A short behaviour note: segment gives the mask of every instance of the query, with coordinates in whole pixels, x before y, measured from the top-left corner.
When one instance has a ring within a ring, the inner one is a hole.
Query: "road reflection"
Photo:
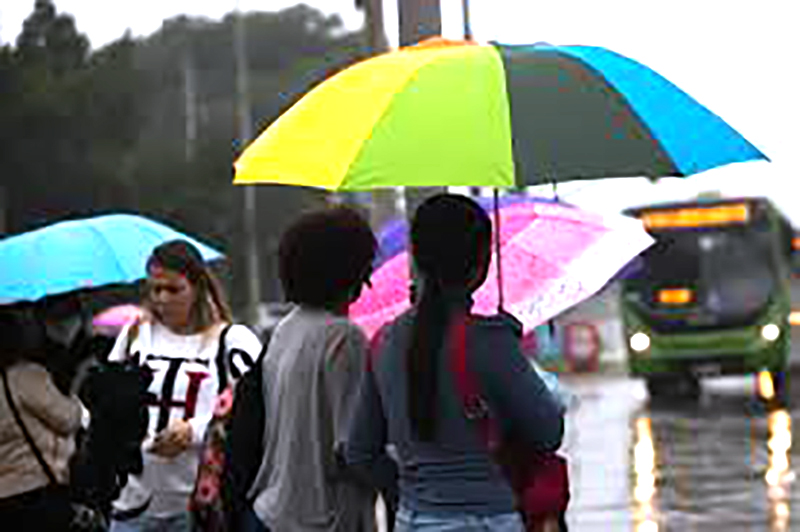
[[[572,494],[568,518],[571,529],[586,532],[629,531],[636,532],[725,532],[744,531],[787,532],[800,529],[800,490],[794,489],[796,461],[793,457],[793,417],[800,414],[800,386],[796,386],[789,403],[798,407],[794,410],[769,408],[766,402],[753,395],[758,376],[748,379],[722,379],[704,384],[704,393],[700,401],[677,400],[650,402],[642,382],[618,377],[575,380],[569,384],[579,397],[578,407],[570,412],[567,455],[570,459]]]
[[[767,444],[769,460],[765,478],[768,488],[768,496],[771,508],[771,516],[770,523],[772,532],[784,532],[789,530],[790,524],[790,498],[789,487],[794,475],[790,468],[790,451],[792,443],[791,420],[789,412],[785,410],[776,410],[769,415],[768,420],[769,439]]]
[[[631,493],[633,528],[634,532],[658,532],[662,530],[723,530],[731,526],[748,526],[772,532],[788,532],[791,528],[791,487],[794,477],[791,467],[792,425],[790,412],[784,409],[770,411],[758,410],[748,398],[725,395],[712,398],[706,406],[670,405],[665,408],[644,407],[631,417],[632,446],[630,454],[632,478]]]
[[[634,482],[633,490],[634,498],[634,507],[633,516],[635,532],[658,532],[659,528],[655,505],[656,485],[656,457],[650,417],[638,417],[635,421],[635,442],[633,450]]]

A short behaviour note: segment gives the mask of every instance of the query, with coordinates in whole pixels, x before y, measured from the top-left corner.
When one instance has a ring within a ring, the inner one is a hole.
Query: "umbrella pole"
[[[91,336],[92,327],[91,327],[93,315],[90,297],[82,291],[78,291],[77,297],[79,306],[79,313],[81,321],[81,326],[84,332],[88,332]]]
[[[498,313],[502,313],[504,309],[503,284],[502,279],[501,248],[500,236],[501,234],[500,217],[499,194],[498,188],[494,188],[493,193],[494,206],[495,248],[497,263],[498,304]]]

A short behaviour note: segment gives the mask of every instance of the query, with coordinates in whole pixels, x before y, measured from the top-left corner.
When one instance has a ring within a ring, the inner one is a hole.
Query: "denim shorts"
[[[509,513],[490,516],[478,516],[467,514],[437,515],[415,512],[401,507],[397,513],[395,525],[395,532],[524,532],[524,526],[520,515],[516,513]]]

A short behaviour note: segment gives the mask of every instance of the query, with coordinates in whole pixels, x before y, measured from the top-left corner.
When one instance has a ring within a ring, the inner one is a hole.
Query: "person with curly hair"
[[[357,299],[371,272],[377,244],[369,225],[359,214],[349,208],[340,207],[307,214],[284,232],[279,248],[279,272],[286,299],[297,306],[278,324],[273,334],[263,363],[266,422],[264,437],[264,458],[251,493],[254,502],[251,530],[269,529],[273,532],[354,532],[374,530],[375,491],[348,475],[339,449],[346,440],[360,382],[366,363],[367,341],[363,333],[347,316],[349,305]]]

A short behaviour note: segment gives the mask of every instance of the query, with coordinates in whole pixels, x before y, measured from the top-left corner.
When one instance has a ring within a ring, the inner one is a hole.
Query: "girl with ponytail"
[[[486,279],[491,256],[492,226],[489,216],[475,201],[461,195],[441,194],[429,199],[418,208],[411,226],[411,248],[417,280],[414,307],[377,333],[346,450],[348,461],[363,474],[378,477],[387,446],[395,447],[399,473],[399,507],[395,531],[437,530],[523,532],[521,516],[516,513],[513,492],[501,470],[493,460],[474,423],[467,417],[452,369],[455,349],[463,349],[466,363],[477,379],[481,394],[503,431],[545,452],[559,448],[563,434],[562,409],[520,351],[518,332],[511,320],[504,316],[482,317],[471,314],[472,295]],[[462,333],[457,341],[456,330]]]

